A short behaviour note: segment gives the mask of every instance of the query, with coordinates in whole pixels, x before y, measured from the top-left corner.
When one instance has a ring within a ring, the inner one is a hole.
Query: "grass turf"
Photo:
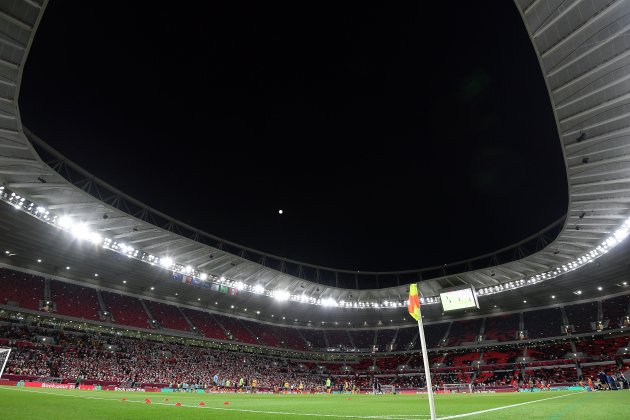
[[[309,419],[364,418],[398,420],[419,420],[429,418],[428,397],[415,395],[342,395],[188,394],[136,393],[0,387],[0,412],[4,418],[19,419],[106,419],[207,418],[247,420],[252,419]],[[627,418],[630,408],[630,392],[626,391],[610,392],[544,392],[540,393],[468,394],[435,395],[435,405],[438,418],[467,414],[472,415],[458,418],[485,419],[590,419],[594,417]],[[495,409],[505,407],[498,410],[474,414],[478,411]],[[145,398],[151,399],[152,404],[145,404]],[[206,407],[198,407],[201,401],[205,403]]]

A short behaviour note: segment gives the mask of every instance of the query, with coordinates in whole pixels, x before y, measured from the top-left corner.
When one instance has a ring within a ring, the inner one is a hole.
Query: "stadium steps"
[[[565,306],[561,306],[560,309],[563,325],[569,325],[570,323],[564,307]]]
[[[348,337],[350,343],[352,347],[356,349],[357,347],[354,342],[350,333],[349,330],[345,330],[346,333]]]
[[[267,345],[269,344],[263,343],[265,342],[261,343],[259,342],[261,341],[259,335],[253,332],[242,320],[238,319],[236,319],[238,323],[245,331],[249,332],[249,333],[252,337],[256,339],[256,341],[260,344]]]
[[[222,329],[224,334],[225,334],[226,339],[230,339],[231,335],[230,331],[220,322],[219,318],[215,317],[213,313],[209,313],[210,316],[218,326]]]
[[[44,278],[44,300],[47,301],[53,301],[52,296],[50,280],[49,278]]]
[[[389,346],[393,346],[391,347],[394,348],[398,334],[400,330],[400,328],[396,328],[393,336],[390,342],[390,343],[386,344]],[[415,336],[412,340],[413,341],[415,340]]]
[[[153,317],[144,299],[139,299],[140,302],[149,319],[149,325],[154,328],[159,329],[160,329],[160,327],[156,320]]]
[[[177,309],[183,318],[187,323],[190,327],[190,330],[194,332],[195,334],[203,337],[203,334],[199,331],[197,329],[192,323],[191,321],[186,315],[182,309],[178,306],[177,305]]]
[[[411,349],[416,347],[416,343],[420,344],[421,345],[420,341],[419,332],[416,332],[410,343],[413,343],[408,347]],[[394,343],[393,341],[392,344]]]
[[[304,343],[305,348],[308,348],[308,341],[301,332],[299,328],[296,328],[295,330],[303,341]]]
[[[108,312],[108,310],[104,301],[100,290],[98,289],[96,289],[97,300],[98,300],[100,310],[104,313]]]
[[[451,321],[448,326],[444,335],[441,340],[442,347],[447,345],[451,329],[453,325],[453,321]]]
[[[324,338],[325,343],[327,348],[331,348],[328,336],[326,330],[322,330]]]

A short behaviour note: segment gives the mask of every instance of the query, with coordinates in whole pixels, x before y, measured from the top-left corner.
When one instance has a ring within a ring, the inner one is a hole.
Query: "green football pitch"
[[[430,418],[427,395],[310,395],[226,394],[190,394],[136,393],[0,387],[0,412],[5,419],[110,419],[207,418],[244,420],[251,419],[359,419],[418,420]],[[630,391],[601,392],[560,392],[481,394],[452,394],[435,396],[437,418],[506,419],[591,419],[596,417],[621,419],[630,418]],[[147,398],[151,400],[150,405],[145,402]]]

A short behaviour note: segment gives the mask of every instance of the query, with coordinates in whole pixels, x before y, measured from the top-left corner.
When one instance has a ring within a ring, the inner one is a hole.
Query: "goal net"
[[[383,394],[395,394],[395,386],[393,385],[381,385],[381,390]]]
[[[446,393],[471,393],[472,391],[472,385],[470,384],[443,384],[443,391]]]
[[[9,348],[0,348],[0,378],[1,378],[10,355],[11,349]]]

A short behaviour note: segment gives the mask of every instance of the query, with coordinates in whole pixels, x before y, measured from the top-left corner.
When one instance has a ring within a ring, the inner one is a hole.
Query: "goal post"
[[[0,378],[1,378],[8,360],[11,352],[11,348],[0,348]]]
[[[381,385],[381,390],[383,394],[394,394],[396,393],[395,386],[393,385]]]
[[[470,384],[449,384],[445,383],[442,387],[443,387],[443,392],[446,393],[472,393],[472,385]]]

